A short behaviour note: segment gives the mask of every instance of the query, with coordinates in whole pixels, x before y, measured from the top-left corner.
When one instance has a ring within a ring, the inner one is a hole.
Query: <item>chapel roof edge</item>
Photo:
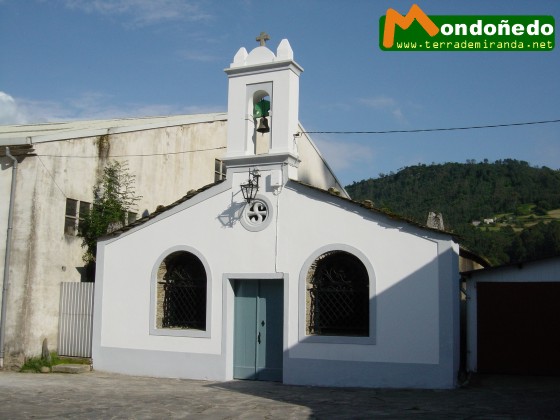
[[[254,66],[270,64],[276,62],[294,62],[295,64],[293,50],[287,38],[283,38],[277,46],[276,54],[268,48],[264,42],[254,48],[248,53],[246,47],[241,47],[234,56],[233,60],[228,69],[241,68],[249,68]],[[303,69],[296,62],[296,65],[301,72]],[[265,33],[261,33],[262,36]]]

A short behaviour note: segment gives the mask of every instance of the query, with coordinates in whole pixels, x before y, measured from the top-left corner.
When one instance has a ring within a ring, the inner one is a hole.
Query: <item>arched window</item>
[[[312,264],[307,274],[307,310],[306,329],[308,335],[353,336],[369,336],[369,278],[367,269],[359,258],[345,251],[329,251],[319,256]]]
[[[179,329],[189,329],[206,330],[207,281],[207,274],[203,264],[199,258],[193,254],[185,251],[176,251],[167,256],[160,265],[157,276],[157,295],[156,328]]]

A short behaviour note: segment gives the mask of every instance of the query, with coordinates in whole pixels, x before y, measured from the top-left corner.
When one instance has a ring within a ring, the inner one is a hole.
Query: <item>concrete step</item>
[[[91,366],[86,364],[59,364],[61,365],[56,365],[52,367],[52,372],[57,373],[73,373],[73,374],[90,372],[91,370]]]

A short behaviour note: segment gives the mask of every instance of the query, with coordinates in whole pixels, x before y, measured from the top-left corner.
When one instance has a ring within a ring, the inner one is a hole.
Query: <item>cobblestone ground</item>
[[[443,419],[516,419],[521,418],[560,419],[560,377],[532,377],[480,376],[473,378],[467,386],[453,390],[399,390],[302,387],[262,382],[236,381],[221,383],[186,380],[146,378],[94,372],[82,374],[40,374],[0,372],[0,419],[25,419],[29,418],[52,419],[67,418],[88,419],[343,419],[398,418]]]

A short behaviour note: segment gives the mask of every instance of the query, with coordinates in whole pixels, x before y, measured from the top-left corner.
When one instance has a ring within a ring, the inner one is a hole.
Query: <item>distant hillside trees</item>
[[[387,210],[424,224],[429,211],[443,212],[445,226],[463,237],[463,243],[472,250],[488,258],[492,263],[497,264],[535,258],[560,252],[559,222],[539,222],[539,216],[546,216],[550,210],[560,209],[560,171],[544,167],[534,167],[523,161],[507,159],[490,163],[486,160],[479,162],[468,160],[466,164],[454,163],[420,165],[403,168],[396,173],[354,183],[346,188],[353,199],[359,201],[366,199],[373,200],[375,207]],[[497,224],[475,228],[471,222],[485,219],[498,219]]]

